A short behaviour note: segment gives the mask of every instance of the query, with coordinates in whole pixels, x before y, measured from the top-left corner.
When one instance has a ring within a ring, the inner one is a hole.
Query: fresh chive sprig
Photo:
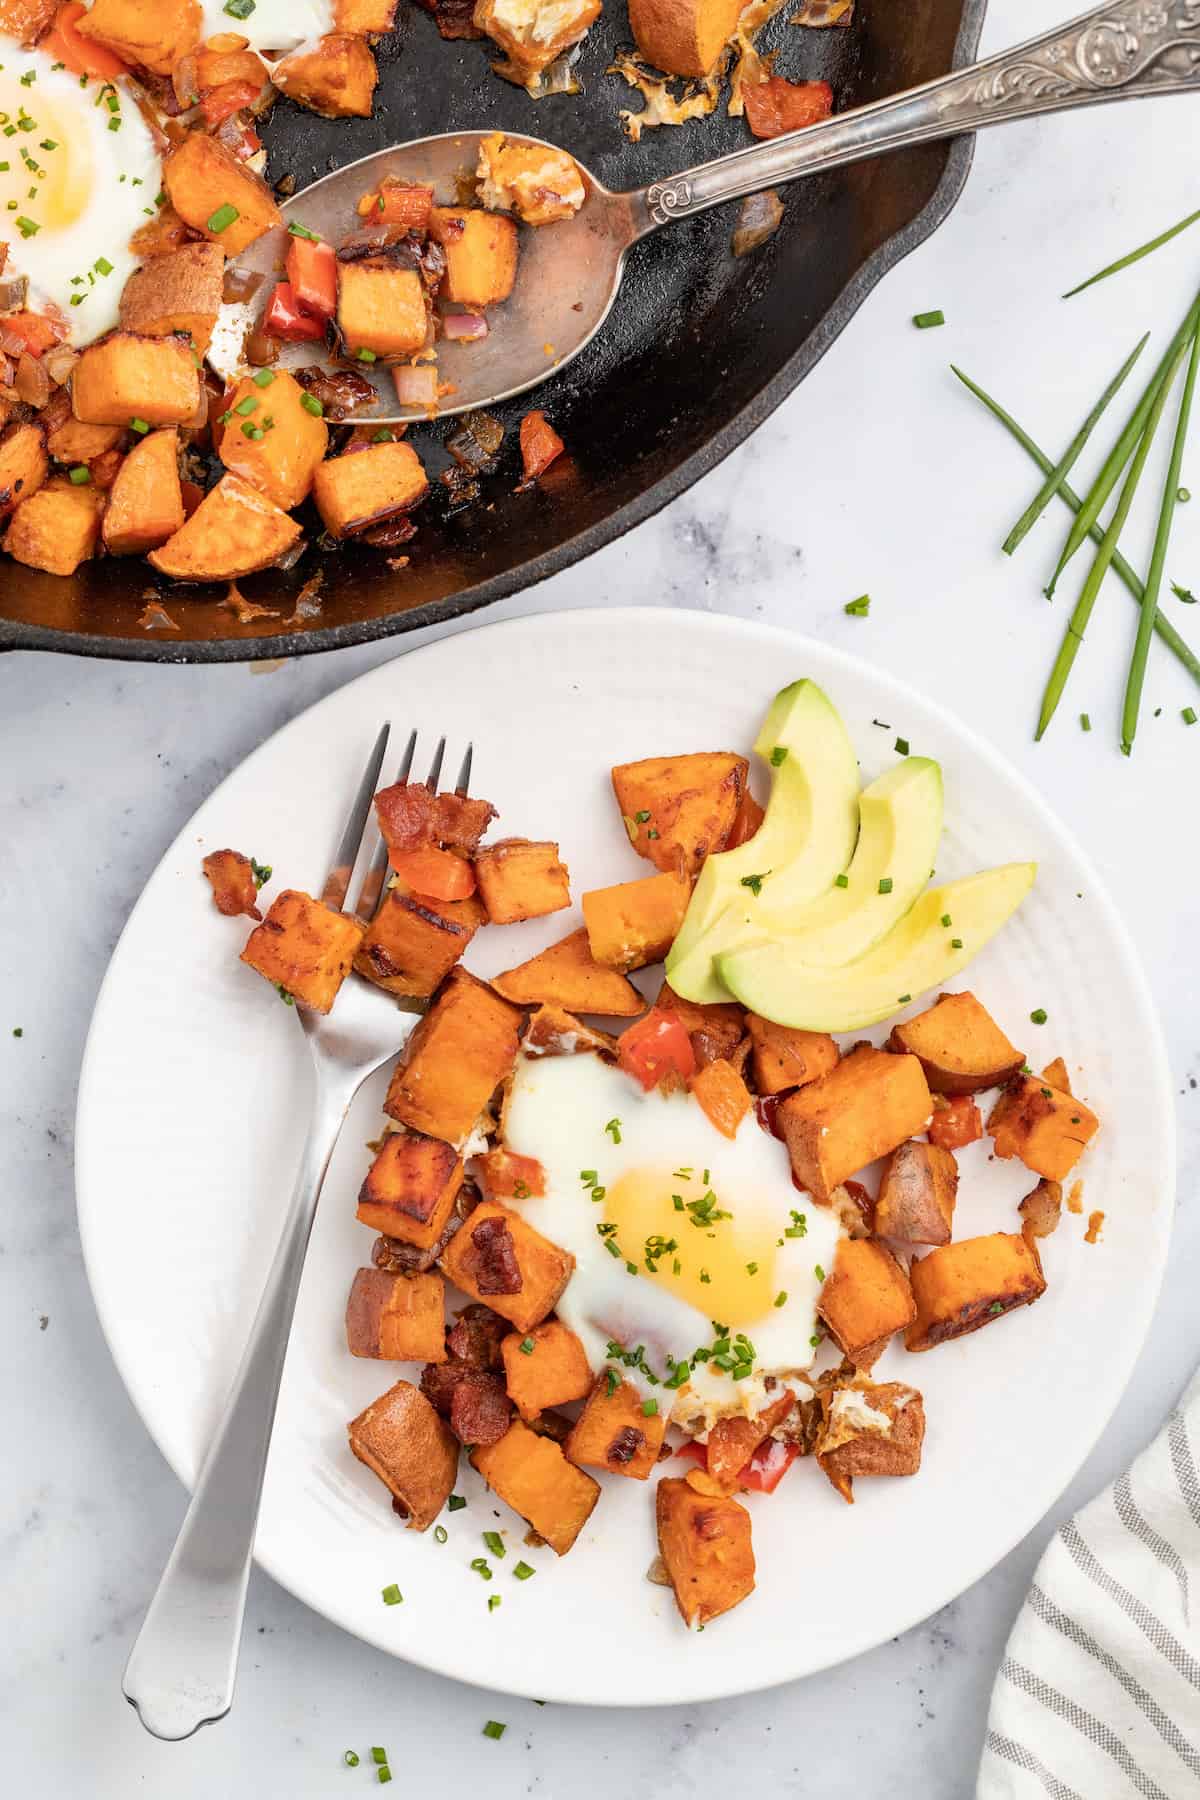
[[[1196,210],[1178,223],[1101,270],[1065,293],[1062,298],[1069,298],[1074,296],[1134,264],[1162,247],[1200,219],[1200,210]]]

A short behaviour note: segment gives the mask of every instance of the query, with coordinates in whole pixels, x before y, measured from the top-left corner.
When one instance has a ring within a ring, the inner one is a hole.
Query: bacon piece
[[[563,441],[541,410],[534,410],[524,416],[520,422],[519,439],[523,465],[523,486],[529,485],[545,472],[565,448]]]
[[[474,1228],[471,1235],[477,1255],[475,1279],[479,1293],[509,1295],[521,1292],[523,1283],[511,1232],[505,1218],[488,1217]]]
[[[446,1345],[451,1357],[477,1370],[498,1373],[504,1367],[500,1349],[501,1342],[513,1329],[510,1323],[480,1303],[472,1303],[464,1309],[447,1335]]]
[[[465,1371],[452,1392],[449,1414],[450,1428],[462,1443],[476,1446],[494,1444],[508,1431],[513,1409],[500,1376],[474,1371]]]
[[[493,818],[499,815],[489,802],[453,793],[435,794],[423,783],[397,783],[380,791],[374,799],[381,832],[391,852],[399,853],[430,844],[473,852]]]
[[[609,1463],[625,1465],[631,1462],[645,1443],[647,1439],[642,1431],[631,1426],[625,1426],[616,1435],[606,1451],[606,1459]]]
[[[251,860],[238,851],[228,848],[208,854],[203,860],[202,867],[212,886],[214,901],[218,911],[226,916],[246,915],[261,923],[262,914],[256,903],[258,891]]]

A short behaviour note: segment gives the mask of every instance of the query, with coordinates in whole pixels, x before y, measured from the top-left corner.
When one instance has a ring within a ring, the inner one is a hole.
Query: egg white
[[[260,50],[290,51],[306,40],[332,33],[335,28],[333,0],[258,0],[252,12],[244,19],[231,17],[225,10],[225,0],[199,0],[202,19],[202,40],[221,34],[236,33],[246,38],[253,49]]]
[[[785,1148],[748,1115],[732,1141],[719,1133],[690,1094],[645,1093],[628,1075],[592,1054],[534,1058],[519,1055],[503,1117],[504,1146],[542,1165],[545,1194],[508,1201],[539,1231],[575,1257],[577,1267],[555,1311],[581,1341],[594,1372],[606,1367],[610,1339],[630,1351],[643,1344],[646,1364],[659,1377],[714,1339],[713,1319],[750,1339],[756,1353],[751,1373],[738,1381],[709,1362],[695,1365],[690,1380],[676,1391],[648,1385],[636,1369],[628,1374],[679,1421],[759,1412],[769,1399],[763,1378],[801,1375],[813,1362],[817,1300],[842,1232],[834,1214],[795,1191]],[[674,1256],[660,1257],[657,1278],[647,1272],[644,1244],[597,1231],[608,1222],[609,1197],[631,1178],[644,1188],[648,1172],[653,1183],[661,1182],[681,1265],[694,1273],[700,1264],[710,1276],[714,1299],[710,1313],[693,1302],[706,1292],[691,1281],[693,1300],[672,1291]],[[757,1301],[741,1318],[720,1312],[723,1275],[745,1286],[729,1259],[744,1256],[746,1241],[755,1243]],[[710,1190],[730,1217],[708,1227],[685,1208]],[[804,1221],[804,1236],[787,1235],[797,1211]],[[674,1193],[686,1203],[682,1214],[673,1205]]]
[[[6,271],[27,276],[29,310],[57,309],[70,327],[72,342],[86,343],[116,325],[122,287],[140,259],[128,246],[132,234],[154,216],[161,183],[161,161],[152,133],[123,84],[114,87],[55,68],[47,54],[4,44],[0,62],[0,165],[0,234],[8,243]]]

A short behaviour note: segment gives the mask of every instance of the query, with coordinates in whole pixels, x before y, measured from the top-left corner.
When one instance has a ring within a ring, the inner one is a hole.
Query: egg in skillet
[[[841,1232],[836,1216],[795,1190],[785,1148],[748,1115],[732,1140],[721,1134],[689,1092],[645,1092],[627,1074],[590,1053],[540,1058],[519,1055],[504,1114],[504,1147],[541,1164],[544,1193],[509,1200],[543,1236],[575,1255],[576,1268],[555,1310],[580,1339],[593,1371],[611,1361],[610,1344],[644,1352],[644,1366],[673,1387],[672,1416],[677,1421],[703,1420],[705,1429],[720,1416],[758,1413],[768,1401],[763,1377],[796,1375],[810,1367],[819,1333],[814,1309]]]
[[[120,295],[126,279],[141,260],[130,247],[130,237],[154,215],[161,186],[161,162],[154,136],[126,88],[71,74],[44,54],[0,39],[0,234],[9,244],[3,273],[27,278],[29,311],[55,310],[69,326],[73,342],[86,343],[117,324]]]

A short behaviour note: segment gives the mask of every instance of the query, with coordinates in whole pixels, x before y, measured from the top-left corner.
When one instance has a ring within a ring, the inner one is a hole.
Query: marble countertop
[[[95,994],[124,919],[156,860],[197,803],[256,743],[312,701],[416,639],[294,662],[275,669],[141,667],[23,655],[0,661],[3,1007],[0,1029],[0,1139],[6,1176],[0,1247],[0,1442],[0,1583],[10,1601],[0,1654],[6,1792],[110,1800],[287,1794],[301,1800],[361,1792],[373,1771],[341,1767],[342,1749],[387,1743],[403,1789],[462,1790],[478,1775],[498,1800],[533,1794],[569,1800],[604,1787],[636,1799],[718,1792],[749,1775],[769,1792],[844,1800],[894,1791],[902,1761],[927,1800],[958,1800],[971,1791],[993,1671],[1038,1554],[1055,1524],[1124,1465],[1159,1424],[1200,1355],[1191,1256],[1200,1254],[1200,1225],[1190,1199],[1200,1157],[1200,945],[1193,771],[1200,743],[1179,718],[1197,690],[1163,652],[1152,656],[1144,729],[1132,760],[1119,756],[1115,729],[1135,614],[1122,588],[1105,588],[1058,724],[1040,748],[1030,742],[1036,700],[1063,623],[1038,595],[1065,516],[1040,529],[1012,564],[994,548],[1035,487],[1026,460],[948,374],[951,358],[1010,405],[1047,447],[1058,449],[1143,329],[1162,345],[1195,290],[1200,232],[1065,306],[1060,291],[1196,207],[1197,102],[1165,99],[985,133],[964,198],[947,224],[876,291],[811,378],[746,446],[668,510],[608,550],[490,615],[621,602],[705,607],[792,626],[879,662],[952,707],[1039,783],[1097,862],[1140,946],[1168,1039],[1182,1131],[1177,1246],[1144,1355],[1106,1435],[1053,1513],[988,1578],[908,1634],[816,1679],[726,1704],[643,1713],[545,1707],[488,1695],[389,1661],[340,1633],[257,1573],[252,1579],[238,1703],[228,1721],[177,1747],[149,1740],[119,1695],[123,1661],[182,1514],[183,1497],[128,1402],[95,1321],[81,1263],[72,1192],[72,1125],[78,1064]],[[1200,590],[1200,461],[1194,464],[1169,575]],[[994,0],[985,50],[1036,29],[1029,6]],[[1145,561],[1157,489],[1130,531]],[[943,307],[946,330],[914,332],[912,313]],[[1200,643],[1200,616],[1170,601],[1173,619]],[[845,617],[844,601],[870,591],[870,619]],[[489,1716],[510,1725],[499,1744],[479,1735]]]

